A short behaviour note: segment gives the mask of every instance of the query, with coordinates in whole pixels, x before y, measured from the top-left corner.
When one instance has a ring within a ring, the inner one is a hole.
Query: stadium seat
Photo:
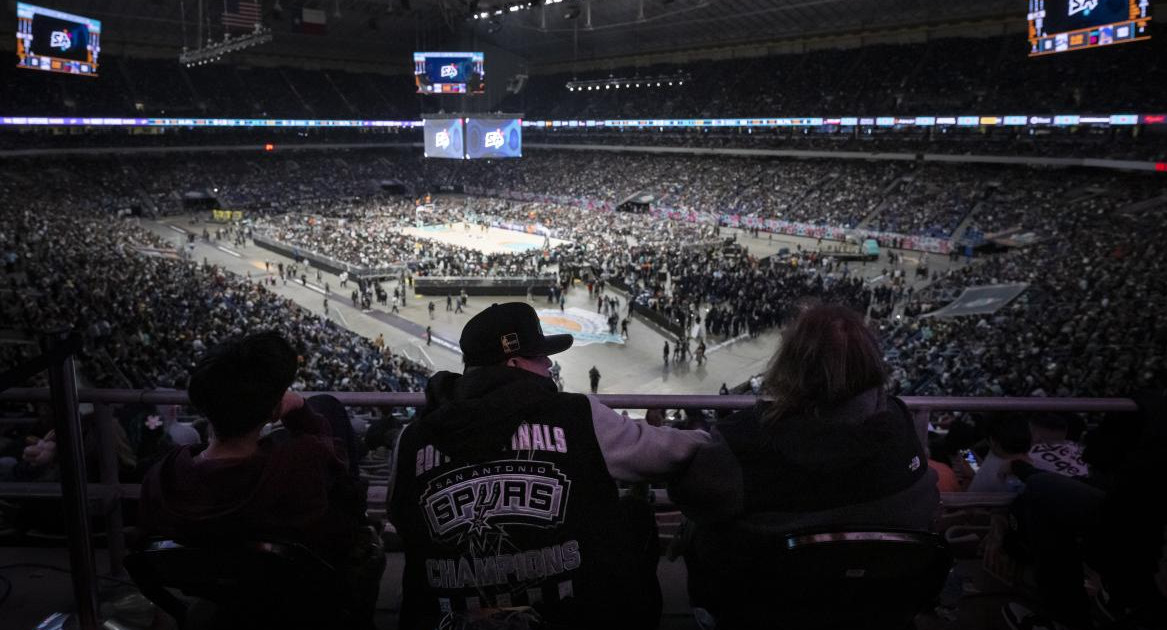
[[[716,621],[716,629],[763,628],[904,630],[914,627],[914,618],[934,601],[944,584],[953,560],[944,538],[929,532],[899,530],[817,531],[794,533],[780,532],[770,527],[740,521],[717,535],[722,542],[713,554],[700,557],[686,556],[690,569],[690,595],[699,623],[707,611]],[[695,571],[700,576],[697,582],[693,581]]]
[[[284,628],[359,628],[344,607],[346,599],[340,579],[334,569],[310,551],[300,545],[256,541],[210,546],[185,545],[171,540],[160,540],[126,557],[125,568],[145,596],[174,618],[181,630]]]

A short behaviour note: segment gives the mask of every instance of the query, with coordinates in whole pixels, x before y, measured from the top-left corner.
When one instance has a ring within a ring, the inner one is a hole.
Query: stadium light
[[[192,51],[185,48],[179,56],[179,62],[189,67],[220,61],[225,55],[259,45],[271,42],[273,38],[271,29],[257,24],[252,32],[242,36],[236,37],[225,36],[221,42],[209,42],[204,46]]]
[[[545,0],[541,3],[536,0],[528,0],[530,1],[516,3],[504,4],[488,11],[479,12],[477,6],[477,1],[470,4],[470,13],[466,19],[470,19],[479,20],[488,18],[490,15],[501,16],[508,12],[513,13],[526,10],[531,10],[540,4],[547,5],[560,2],[563,0]]]
[[[683,80],[691,77],[686,73],[680,72],[676,74],[645,77],[638,77],[630,78],[609,76],[602,79],[587,79],[583,80],[573,79],[564,84],[570,91],[597,90],[609,90],[613,88],[620,89],[622,84],[625,89],[632,88],[634,82],[636,87],[650,87],[654,86],[660,87],[667,83],[670,86],[683,85]]]

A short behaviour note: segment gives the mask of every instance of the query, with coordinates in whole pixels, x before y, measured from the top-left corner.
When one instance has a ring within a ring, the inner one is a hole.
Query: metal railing
[[[112,404],[190,404],[186,391],[75,389],[71,357],[61,367],[49,370],[50,388],[14,388],[0,392],[0,402],[50,402],[57,425],[62,481],[60,486],[48,483],[0,483],[0,497],[63,497],[75,596],[78,606],[78,619],[83,630],[97,630],[96,568],[89,528],[89,501],[95,501],[106,518],[109,574],[123,575],[122,562],[126,553],[121,500],[138,498],[140,485],[119,483]],[[993,397],[902,397],[913,414],[919,436],[924,444],[931,414],[936,411],[1105,412],[1132,412],[1138,410],[1133,400],[1122,398],[1015,398]],[[606,394],[594,396],[602,403],[616,409],[676,408],[730,410],[750,408],[760,400],[753,395],[672,395]],[[421,407],[424,403],[423,393],[341,392],[301,392],[306,397],[319,394],[333,395],[347,407]],[[93,420],[97,438],[99,483],[88,485],[77,404],[92,403],[95,411]],[[992,497],[982,499],[982,503],[993,505]]]

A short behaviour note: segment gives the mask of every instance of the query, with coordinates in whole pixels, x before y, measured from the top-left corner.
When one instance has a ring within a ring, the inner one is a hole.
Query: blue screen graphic
[[[473,70],[473,61],[467,58],[426,57],[425,62],[425,71],[431,83],[464,83]]]
[[[485,89],[485,73],[484,54],[471,52],[429,52],[427,53],[414,53],[414,75],[419,93],[436,95],[451,94],[482,94]]]
[[[424,133],[425,157],[430,158],[465,159],[464,148],[462,122],[460,118],[428,120],[424,120]]]
[[[468,118],[466,122],[466,137],[467,157],[472,159],[479,158],[516,158],[522,156],[521,119]]]

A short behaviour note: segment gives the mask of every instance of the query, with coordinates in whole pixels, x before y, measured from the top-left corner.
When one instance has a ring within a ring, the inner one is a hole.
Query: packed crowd
[[[1017,169],[998,170],[986,179],[987,192],[983,207],[976,212],[970,223],[970,231],[983,235],[987,235],[1016,228],[1037,233],[1043,238],[1063,236],[1063,227],[1075,225],[1075,220],[1065,218],[1063,210],[1073,204],[1094,200],[1119,210],[1160,196],[1164,192],[1160,183],[1153,178],[1132,178],[1120,176],[1090,175],[1080,171]],[[1028,184],[1036,177],[1046,185],[1036,187]]]
[[[966,286],[1027,282],[1028,289],[1007,306],[990,315],[943,318],[909,317],[884,323],[894,383],[902,392],[924,395],[1119,396],[1141,388],[1162,385],[1167,372],[1167,326],[1161,316],[1167,300],[1159,280],[1167,269],[1162,257],[1155,255],[1157,241],[1167,235],[1167,223],[1157,211],[1123,214],[1116,211],[1129,201],[1121,189],[1115,196],[1101,195],[1057,207],[1055,213],[1042,218],[1050,231],[1049,238],[1027,248],[998,255],[951,272],[914,297],[914,311],[928,313],[956,297]],[[1036,187],[1054,190],[1062,184],[1055,177],[1027,180]]]
[[[1161,161],[1167,158],[1167,145],[1160,136],[1136,133],[1131,129],[1099,127],[1055,127],[1039,131],[1009,127],[987,128],[918,128],[906,127],[853,129],[829,126],[820,128],[651,128],[639,129],[571,128],[527,129],[523,139],[528,145],[549,144],[611,145],[844,152],[964,155],[1005,155],[1012,156],[1098,158],[1149,161]]]
[[[377,193],[352,198],[342,183],[315,197],[289,197],[277,208],[291,212],[257,219],[256,229],[300,248],[369,266],[412,261],[418,275],[531,275],[560,268],[590,267],[629,288],[633,301],[688,330],[702,304],[718,310],[702,324],[711,333],[751,332],[782,324],[792,304],[807,296],[839,299],[865,309],[896,331],[892,360],[903,391],[1028,393],[1021,384],[1039,377],[1007,359],[1017,344],[1050,350],[1033,356],[1060,358],[1042,392],[1106,392],[1118,381],[1097,371],[1102,351],[1082,355],[1082,348],[1134,348],[1136,333],[1155,340],[1158,323],[1131,321],[1143,309],[1115,304],[1153,303],[1159,297],[1129,287],[1152,287],[1159,268],[1153,257],[1133,255],[1132,233],[1154,242],[1162,229],[1151,214],[1127,217],[1121,213],[1165,192],[1154,178],[1083,171],[972,168],[806,160],[717,160],[713,158],[540,153],[521,161],[463,164],[424,162],[395,151],[301,155],[275,159],[266,180],[241,157],[224,159],[176,158],[72,161],[45,169],[39,161],[16,162],[4,176],[5,198],[27,199],[47,172],[57,181],[74,182],[56,194],[53,208],[68,204],[85,222],[65,223],[58,212],[41,212],[37,201],[13,209],[5,255],[27,266],[13,243],[41,243],[38,256],[48,256],[45,242],[31,240],[46,230],[64,231],[47,243],[81,241],[76,263],[44,263],[20,289],[49,291],[44,297],[8,304],[13,322],[68,316],[52,308],[62,290],[93,292],[111,286],[112,298],[85,297],[99,305],[77,311],[88,329],[103,319],[122,337],[116,345],[146,351],[108,350],[108,364],[120,364],[131,382],[180,384],[190,343],[272,318],[283,306],[252,285],[213,270],[188,270],[165,258],[143,258],[120,248],[111,221],[84,218],[117,216],[134,196],[180,190],[243,187],[260,196],[306,174],[355,173],[349,183],[388,177],[412,189],[462,186],[488,195],[505,191],[524,199],[438,197],[423,223],[528,224],[569,243],[544,252],[492,256],[399,234],[396,230],[418,222],[414,202]],[[856,224],[951,230],[959,219],[967,218],[971,234],[991,234],[1012,226],[1039,231],[1046,240],[1036,246],[990,258],[934,285],[897,309],[906,295],[878,295],[848,276],[846,266],[802,252],[771,266],[725,246],[713,224],[615,210],[616,203],[638,191],[653,190],[666,207],[700,210],[708,204],[764,216]],[[918,318],[956,296],[964,285],[1026,281],[1032,286],[1020,299],[993,317],[963,321]],[[165,322],[202,322],[186,333],[142,330],[102,312],[168,308],[149,287],[181,287],[170,293],[192,305],[206,288],[222,302],[205,305],[214,316],[172,315]],[[345,385],[338,366],[317,365],[304,381],[358,388],[384,380],[375,367],[352,359],[361,370]],[[1163,359],[1151,344],[1145,355],[1117,354],[1107,369],[1152,379]],[[330,325],[301,314],[296,337],[348,348]],[[119,258],[93,264],[99,242]],[[94,268],[123,268],[123,275],[90,278]]]
[[[860,277],[851,275],[846,265],[816,252],[802,252],[764,265],[748,255],[736,256],[714,247],[703,251],[682,253],[666,252],[663,268],[669,269],[669,285],[651,274],[635,277],[639,290],[635,298],[637,303],[663,314],[683,331],[689,331],[693,324],[701,325],[708,334],[731,339],[741,334],[752,336],[769,329],[781,326],[794,315],[808,299],[844,304],[862,312],[870,312],[874,316],[889,310],[890,303],[879,304],[877,297],[891,298],[876,291]],[[699,314],[702,304],[710,305],[702,325]]]
[[[275,295],[259,280],[244,279],[218,268],[186,260],[165,241],[114,213],[90,210],[83,202],[70,207],[71,197],[36,195],[39,172],[10,171],[0,184],[5,199],[23,199],[23,203],[1,207],[0,254],[6,262],[3,286],[11,295],[0,308],[7,327],[35,338],[36,331],[59,326],[74,327],[86,333],[85,351],[81,361],[83,378],[96,387],[184,387],[192,366],[204,350],[227,337],[265,329],[278,330],[296,344],[305,359],[295,380],[299,389],[353,391],[414,391],[424,386],[427,370]],[[62,173],[56,184],[73,191],[90,191],[101,182],[87,172]]]
[[[711,224],[679,222],[644,214],[541,203],[471,197],[458,199],[439,198],[422,213],[409,201],[387,202],[383,200],[331,204],[332,217],[290,214],[258,221],[256,229],[289,246],[372,269],[407,264],[415,275],[478,276],[526,276],[554,273],[549,266],[592,269],[630,291],[632,302],[662,315],[680,330],[689,329],[701,304],[714,304],[716,311],[704,324],[711,334],[736,336],[740,330],[754,334],[781,324],[801,299],[812,297],[844,301],[866,311],[872,293],[838,263],[808,253],[762,268],[757,260],[722,242]],[[478,229],[480,224],[537,226],[566,243],[550,249],[546,257],[541,249],[515,254],[489,254],[399,232],[419,221]]]
[[[630,200],[645,196],[654,210],[711,220],[718,216],[782,220],[823,226],[862,227],[899,234],[951,238],[965,218],[972,233],[984,235],[1012,227],[1037,227],[1066,194],[1092,188],[1125,188],[1127,176],[1110,176],[1095,170],[1075,171],[1075,179],[1055,189],[1032,188],[1024,183],[1032,170],[1007,170],[1000,167],[820,159],[690,156],[540,150],[521,160],[455,162],[426,160],[411,152],[395,149],[350,150],[261,153],[170,154],[99,159],[76,157],[59,159],[33,173],[25,167],[14,169],[13,178],[54,175],[73,170],[88,171],[95,183],[89,190],[63,189],[60,194],[87,209],[142,214],[166,214],[211,207],[244,210],[251,216],[289,213],[335,217],[372,203],[391,203],[390,195],[419,195],[427,191],[463,191],[482,196],[504,195],[554,207],[574,206],[586,209],[613,209]],[[390,257],[391,251],[362,253],[362,258]],[[525,221],[523,206],[508,216]]]
[[[987,179],[996,173],[996,169],[965,167],[958,169],[945,168],[941,166],[922,166],[904,175],[893,190],[885,191],[886,198],[872,224],[876,230],[896,233],[917,234],[940,238],[949,238],[963,219],[973,212],[984,192],[983,187]]]

